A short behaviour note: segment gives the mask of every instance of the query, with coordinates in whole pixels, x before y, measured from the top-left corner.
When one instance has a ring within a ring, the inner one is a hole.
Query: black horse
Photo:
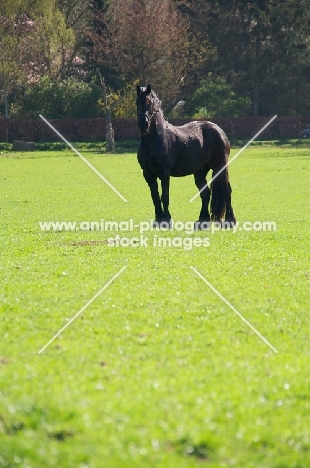
[[[170,124],[165,120],[159,99],[150,86],[144,87],[137,86],[137,108],[138,124],[141,134],[141,138],[138,151],[138,161],[143,171],[143,175],[150,189],[155,211],[155,225],[170,225],[171,216],[169,212],[169,188],[170,176],[179,177],[193,174],[202,202],[199,219],[196,223],[196,229],[208,228],[211,221],[221,222],[225,214],[225,226],[233,226],[236,222],[231,203],[231,187],[229,181],[227,165],[230,151],[230,144],[226,135],[220,127],[210,121],[196,121],[177,127]],[[211,168],[213,172],[212,182],[209,189],[205,177]],[[157,178],[161,180],[162,195],[160,199]],[[209,212],[210,199],[211,217]]]

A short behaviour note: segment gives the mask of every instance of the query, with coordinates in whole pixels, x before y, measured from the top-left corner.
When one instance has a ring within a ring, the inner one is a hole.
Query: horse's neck
[[[158,111],[154,116],[152,120],[152,132],[157,134],[160,137],[164,138],[165,134],[166,126],[166,121],[164,117],[163,113],[161,109],[158,110]]]

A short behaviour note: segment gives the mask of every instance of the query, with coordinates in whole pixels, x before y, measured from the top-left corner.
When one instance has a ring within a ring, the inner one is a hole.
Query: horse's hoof
[[[172,226],[171,219],[169,220],[155,220],[153,224],[153,228],[162,230],[163,229],[171,229]]]
[[[210,220],[204,220],[206,221],[200,220],[199,220],[195,222],[194,226],[195,230],[210,230],[211,223]]]
[[[228,220],[226,219],[222,221],[222,229],[229,229],[234,227],[235,225],[236,227],[236,220],[234,219],[235,220],[230,219]]]

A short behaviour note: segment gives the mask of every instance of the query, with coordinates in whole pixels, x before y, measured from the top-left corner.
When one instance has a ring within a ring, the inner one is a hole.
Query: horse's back
[[[208,121],[193,121],[181,126],[173,126],[168,123],[167,128],[172,144],[172,151],[175,152],[175,163],[171,173],[172,176],[182,176],[192,174],[196,172],[207,164],[213,169],[217,166],[227,162],[230,147],[228,139],[224,131],[215,123]]]

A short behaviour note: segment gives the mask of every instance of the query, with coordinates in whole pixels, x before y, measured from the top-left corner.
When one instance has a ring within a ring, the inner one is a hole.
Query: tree
[[[207,28],[209,32],[210,39],[217,50],[214,65],[217,74],[226,77],[235,90],[241,92],[248,91],[252,98],[254,115],[278,112],[290,112],[294,105],[302,111],[302,103],[299,97],[300,93],[300,82],[306,83],[307,62],[309,64],[309,48],[308,44],[309,30],[308,26],[309,16],[309,0],[298,2],[291,0],[282,1],[276,0],[253,0],[249,2],[245,0],[217,0],[212,3],[212,10],[207,17]],[[196,8],[203,8],[203,3],[211,5],[211,1],[196,0]]]
[[[97,71],[99,70],[101,75],[105,77],[105,81],[106,85],[115,89],[121,88],[124,84],[124,79],[120,73],[113,55],[112,54],[111,44],[113,43],[113,38],[108,26],[107,11],[107,4],[105,0],[93,0],[91,9],[92,13],[92,17],[91,28],[86,33],[85,49],[86,65],[90,73],[98,77]]]
[[[0,88],[3,92],[6,110],[10,107],[5,96],[20,102],[31,84],[45,77],[60,82],[70,77],[90,83],[94,78],[99,87],[98,68],[110,93],[109,106],[137,80],[144,86],[149,81],[162,100],[165,112],[169,112],[179,99],[187,101],[187,110],[191,106],[190,112],[215,112],[223,96],[227,105],[221,108],[221,113],[235,112],[229,103],[233,103],[239,112],[245,112],[242,102],[243,96],[250,96],[253,115],[268,115],[272,113],[305,115],[310,113],[310,47],[309,38],[310,0],[78,0],[0,0]],[[121,105],[113,106],[113,114],[121,116],[132,115],[134,107],[132,98],[125,97]],[[192,106],[198,94],[205,98],[205,104]]]
[[[65,65],[64,60],[67,52],[74,46],[74,33],[66,27],[63,16],[56,6],[56,0],[4,0],[0,5],[0,43],[2,62],[2,74],[1,78],[3,89],[11,93],[14,88],[22,86],[28,82],[37,81],[44,75],[48,75],[56,79],[61,76],[61,72]]]
[[[171,0],[110,0],[106,12],[97,12],[97,16],[100,20],[101,26],[93,36],[93,58],[99,67],[103,66],[107,69],[116,70],[119,76],[118,81],[118,86],[123,87],[125,83],[132,82],[138,78],[144,85],[149,81],[167,105],[172,104],[181,84],[181,80],[187,65],[188,56],[187,27],[184,20]]]
[[[108,100],[107,89],[104,78],[99,71],[100,81],[101,85],[103,94],[103,101],[105,113],[106,121],[106,152],[114,152],[115,150],[114,132],[113,130],[111,118],[111,111],[112,109],[110,104],[109,106]]]
[[[21,47],[20,60],[23,68],[27,75],[28,80],[37,80],[42,76],[48,76],[54,79],[59,79],[64,78],[68,60],[75,43],[75,37],[72,29],[68,29],[65,23],[64,17],[54,4],[49,6],[51,7],[44,11],[33,15],[27,33],[22,40]]]
[[[91,29],[92,21],[92,10],[93,0],[57,0],[58,7],[63,16],[66,28],[74,32],[75,39],[73,47],[67,51],[64,50],[62,60],[65,65],[63,68],[62,77],[70,75],[78,76],[82,74],[81,78],[85,77],[87,69],[85,59],[85,50],[88,34]]]
[[[213,6],[213,2],[206,0],[174,0],[176,7],[188,25],[188,33],[187,37],[188,45],[188,58],[182,81],[182,87],[180,90],[180,99],[186,99],[200,86],[200,82],[210,73],[213,73],[216,66],[214,63],[214,57],[216,57],[217,50],[215,45],[211,43],[209,32],[207,25],[207,18],[212,17]]]
[[[8,101],[7,96],[10,89],[10,85],[16,78],[19,73],[19,66],[17,58],[19,54],[20,50],[21,35],[20,32],[20,23],[25,19],[25,12],[29,13],[30,12],[38,11],[40,5],[44,8],[51,0],[42,0],[42,3],[38,0],[2,0],[0,4],[0,42],[1,64],[0,85],[3,89],[4,103],[6,117],[8,117]]]

